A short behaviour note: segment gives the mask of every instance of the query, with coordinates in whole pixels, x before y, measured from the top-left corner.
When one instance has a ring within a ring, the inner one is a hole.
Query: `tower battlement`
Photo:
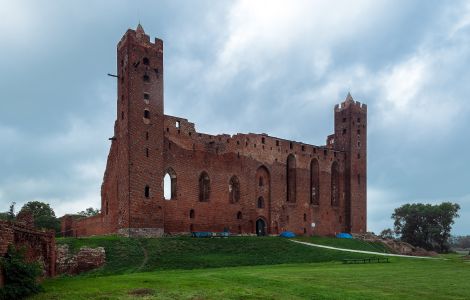
[[[362,110],[367,111],[367,105],[358,101],[355,101],[352,97],[350,93],[349,92],[346,98],[342,103],[338,104],[336,104],[334,108],[336,112],[341,111],[351,106],[353,106]]]

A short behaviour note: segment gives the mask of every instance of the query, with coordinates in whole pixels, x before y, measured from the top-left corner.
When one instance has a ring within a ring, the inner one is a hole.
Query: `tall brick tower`
[[[344,151],[346,156],[344,173],[344,189],[345,227],[345,231],[350,232],[366,232],[367,200],[366,187],[367,179],[366,181],[367,128],[367,106],[353,100],[349,92],[344,102],[335,106],[335,132],[334,149]]]
[[[156,38],[153,44],[139,23],[136,30],[129,29],[122,38],[117,47],[118,79],[118,92],[117,119],[115,127],[115,139],[112,143],[117,146],[116,171],[116,184],[118,204],[118,232],[127,235],[156,235],[163,232],[163,194],[161,182],[154,178],[162,178],[163,168],[164,113],[163,88],[163,41]]]

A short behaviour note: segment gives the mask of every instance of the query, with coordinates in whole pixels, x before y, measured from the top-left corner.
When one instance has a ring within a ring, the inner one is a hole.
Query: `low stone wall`
[[[59,245],[56,247],[57,257],[56,263],[57,269],[57,274],[66,274],[73,275],[88,271],[102,266],[104,265],[106,260],[105,249],[102,247],[93,248],[87,247],[81,247],[77,254],[72,254],[70,250],[68,245]]]
[[[23,223],[4,221],[0,221],[0,257],[4,257],[7,252],[9,245],[13,245],[16,249],[24,249],[26,260],[30,262],[37,261],[42,265],[44,272],[44,276],[50,277],[55,276],[56,259],[55,246],[55,234],[53,230],[47,232],[38,230]],[[3,284],[3,276],[0,270],[0,284]]]

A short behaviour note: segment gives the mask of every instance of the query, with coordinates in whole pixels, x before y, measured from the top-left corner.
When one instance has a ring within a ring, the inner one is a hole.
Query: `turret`
[[[336,150],[343,151],[346,158],[345,173],[345,201],[345,215],[346,231],[353,232],[366,232],[366,217],[367,187],[366,174],[367,166],[366,162],[367,144],[367,106],[355,101],[349,92],[344,102],[335,106],[335,130],[334,137],[329,137],[329,144]]]

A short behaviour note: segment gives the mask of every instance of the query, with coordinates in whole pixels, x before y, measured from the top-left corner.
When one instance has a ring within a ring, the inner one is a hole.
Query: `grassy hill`
[[[390,258],[391,263],[350,265],[338,262],[345,258],[370,257],[365,255],[305,246],[278,237],[236,237],[225,239],[166,238],[162,239],[131,239],[113,236],[106,237],[74,238],[57,239],[59,244],[68,244],[74,252],[82,246],[102,246],[106,248],[107,262],[103,268],[74,277],[66,276],[46,280],[43,284],[46,291],[31,298],[34,299],[204,299],[468,299],[468,283],[470,279],[470,264],[455,255],[446,255],[444,260],[401,258]],[[379,244],[358,241],[316,237],[302,238],[298,240],[343,248],[383,252],[388,250]]]
[[[469,299],[468,284],[470,280],[470,265],[457,260],[429,260],[393,258],[392,263],[347,265],[333,262],[254,266],[184,270],[164,270],[152,272],[93,277],[89,276],[65,277],[49,280],[44,283],[45,292],[32,298],[37,300],[64,299],[215,299],[422,299]]]
[[[240,237],[200,239],[181,237],[153,239],[149,238],[126,238],[114,236],[106,236],[104,237],[72,238],[62,238],[57,240],[57,244],[68,244],[73,251],[77,251],[82,246],[96,247],[101,246],[106,249],[107,263],[103,268],[92,271],[92,275],[105,275],[171,269],[187,269],[221,267],[282,264],[291,263],[306,263],[340,261],[346,258],[354,258],[371,257],[365,254],[347,253],[331,250],[308,247],[277,237]],[[377,244],[351,240],[346,240],[331,238],[312,238],[308,241],[346,248],[381,252],[386,251]]]

